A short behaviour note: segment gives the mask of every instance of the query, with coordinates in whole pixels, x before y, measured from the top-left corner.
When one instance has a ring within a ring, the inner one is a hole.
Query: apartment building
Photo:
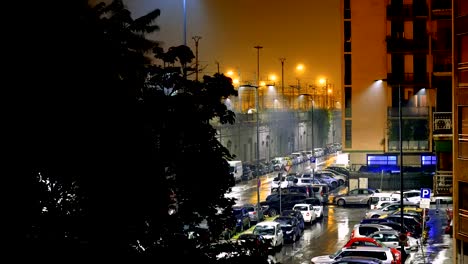
[[[442,126],[442,121],[446,121],[445,125],[451,124],[452,87],[451,52],[451,0],[372,0],[366,1],[342,0],[342,38],[343,44],[342,69],[343,103],[342,134],[344,151],[349,152],[351,163],[361,165],[399,165],[400,148],[404,152],[403,161],[404,166],[417,166],[437,171],[439,156],[443,156],[444,163],[442,176],[446,183],[451,177],[451,132],[451,127]],[[444,135],[439,137],[441,142],[435,143],[433,136],[434,115],[438,118],[440,129],[435,132]],[[449,193],[449,188],[445,188],[445,195]],[[402,129],[400,142],[400,121]]]
[[[453,84],[453,131],[453,179],[454,219],[454,255],[456,259],[455,263],[468,263],[468,159],[468,1],[464,0],[452,0],[453,12]]]

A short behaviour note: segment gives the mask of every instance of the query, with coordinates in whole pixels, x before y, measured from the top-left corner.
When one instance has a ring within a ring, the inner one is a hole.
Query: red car
[[[369,246],[386,247],[386,246],[377,241],[373,238],[367,237],[354,237],[356,238],[352,238],[342,247],[347,248],[354,246]],[[391,264],[401,264],[401,255],[400,251],[394,248],[390,248],[394,258],[394,260]]]

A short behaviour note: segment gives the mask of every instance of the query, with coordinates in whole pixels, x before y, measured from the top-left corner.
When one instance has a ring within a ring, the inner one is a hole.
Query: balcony
[[[427,37],[415,39],[408,39],[400,37],[387,36],[386,40],[387,44],[387,52],[428,52],[429,46],[429,38]]]
[[[402,140],[402,149],[406,152],[425,152],[430,151],[429,146],[429,141],[427,140]],[[400,148],[399,147],[399,141],[389,141],[388,144],[388,151],[391,152],[399,152]]]
[[[410,20],[416,17],[427,17],[428,15],[428,9],[427,5],[416,5],[418,6],[412,5],[407,4],[405,5],[388,5],[386,10],[387,18],[388,19],[392,20],[397,19],[403,19]]]
[[[433,18],[449,18],[451,17],[452,9],[451,1],[449,0],[433,0],[432,3],[432,14]]]
[[[453,182],[453,172],[451,171],[436,171],[434,178],[433,184],[434,184],[433,188],[434,192],[434,196],[451,196],[452,194]]]
[[[402,117],[405,118],[413,118],[428,119],[429,117],[429,107],[403,107],[401,108],[402,112]],[[397,107],[388,107],[388,112],[387,114],[389,119],[395,118],[399,118],[399,108]]]
[[[388,83],[391,85],[420,85],[424,86],[429,84],[429,75],[428,73],[424,74],[404,73],[388,73],[387,75]]]

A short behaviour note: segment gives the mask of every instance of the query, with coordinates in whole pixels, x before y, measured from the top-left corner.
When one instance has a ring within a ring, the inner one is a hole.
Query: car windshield
[[[287,217],[280,217],[276,219],[275,218],[275,222],[277,222],[281,224],[282,225],[291,225],[292,223],[292,222],[291,218]]]
[[[267,226],[257,225],[254,230],[253,232],[254,234],[265,235],[274,235],[275,233],[274,227],[270,226]]]
[[[309,209],[308,206],[296,206],[295,205],[294,210],[304,211],[307,211]]]
[[[341,255],[342,250],[343,249],[339,249],[339,250],[329,256],[330,258],[335,259],[340,253]]]
[[[233,211],[234,215],[236,215],[237,216],[242,214],[242,209],[238,208],[234,208]]]

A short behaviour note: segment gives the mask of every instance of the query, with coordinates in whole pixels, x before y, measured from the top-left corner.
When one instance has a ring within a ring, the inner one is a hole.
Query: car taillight
[[[324,196],[323,190],[320,194],[322,196]]]
[[[406,234],[408,237],[413,235],[412,234],[411,232],[407,232]]]
[[[253,215],[256,215],[257,212],[253,211],[255,212],[252,212]]]
[[[353,238],[354,238],[354,236],[355,230],[352,230],[350,237]]]
[[[309,212],[308,213],[307,211],[306,216],[309,216]]]

